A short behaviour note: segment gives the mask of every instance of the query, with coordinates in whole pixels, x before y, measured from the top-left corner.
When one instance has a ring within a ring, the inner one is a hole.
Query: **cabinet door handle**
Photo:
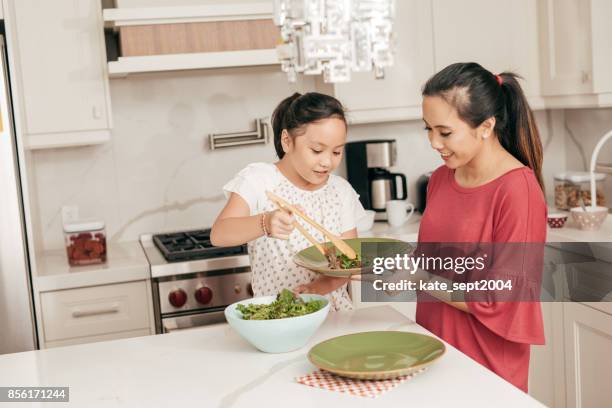
[[[590,81],[590,76],[591,78],[590,72],[588,71],[583,70],[582,73],[582,78],[581,78],[583,83],[586,83]]]
[[[100,308],[96,309],[83,310],[77,309],[72,312],[72,317],[76,318],[92,316],[98,315],[119,313],[119,307],[116,303],[107,307]]]
[[[102,117],[102,113],[100,108],[96,105],[95,104],[92,108],[92,117],[95,119],[99,119]]]

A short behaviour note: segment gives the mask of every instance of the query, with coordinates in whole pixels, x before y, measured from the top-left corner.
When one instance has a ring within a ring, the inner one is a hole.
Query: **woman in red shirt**
[[[515,74],[506,72],[495,75],[476,63],[457,63],[447,67],[428,80],[423,89],[423,117],[432,148],[438,151],[445,164],[433,173],[427,190],[427,207],[420,225],[419,243],[435,242],[544,243],[546,236],[546,211],[541,170],[542,164],[542,146],[533,116]],[[504,302],[435,300],[425,293],[420,293],[416,316],[417,322],[469,356],[526,392],[531,344],[544,344],[544,337],[541,311],[539,302]]]

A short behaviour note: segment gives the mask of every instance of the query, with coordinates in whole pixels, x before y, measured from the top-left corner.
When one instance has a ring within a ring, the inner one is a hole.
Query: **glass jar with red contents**
[[[86,265],[101,263],[106,262],[107,256],[106,234],[104,222],[98,221],[88,221],[64,225],[64,234],[68,261],[71,266]]]

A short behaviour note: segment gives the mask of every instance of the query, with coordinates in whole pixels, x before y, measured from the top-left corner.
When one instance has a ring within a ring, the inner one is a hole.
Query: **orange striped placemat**
[[[422,369],[408,375],[386,380],[364,380],[354,379],[338,376],[324,370],[317,370],[307,375],[294,378],[298,383],[318,388],[345,393],[356,396],[375,398],[394,388],[424,371],[426,369]]]

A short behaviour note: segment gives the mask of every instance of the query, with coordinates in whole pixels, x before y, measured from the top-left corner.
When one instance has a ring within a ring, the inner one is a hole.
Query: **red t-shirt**
[[[484,185],[473,188],[463,188],[455,181],[454,170],[442,165],[433,174],[428,185],[426,210],[422,219],[419,232],[419,243],[432,242],[529,242],[544,243],[546,236],[546,206],[543,193],[532,170],[526,167],[515,169]],[[417,322],[461,351],[527,393],[530,350],[530,344],[545,344],[540,302],[487,302],[481,301],[467,302],[470,314],[441,302],[419,301],[416,314]],[[419,294],[422,300],[429,295]]]

